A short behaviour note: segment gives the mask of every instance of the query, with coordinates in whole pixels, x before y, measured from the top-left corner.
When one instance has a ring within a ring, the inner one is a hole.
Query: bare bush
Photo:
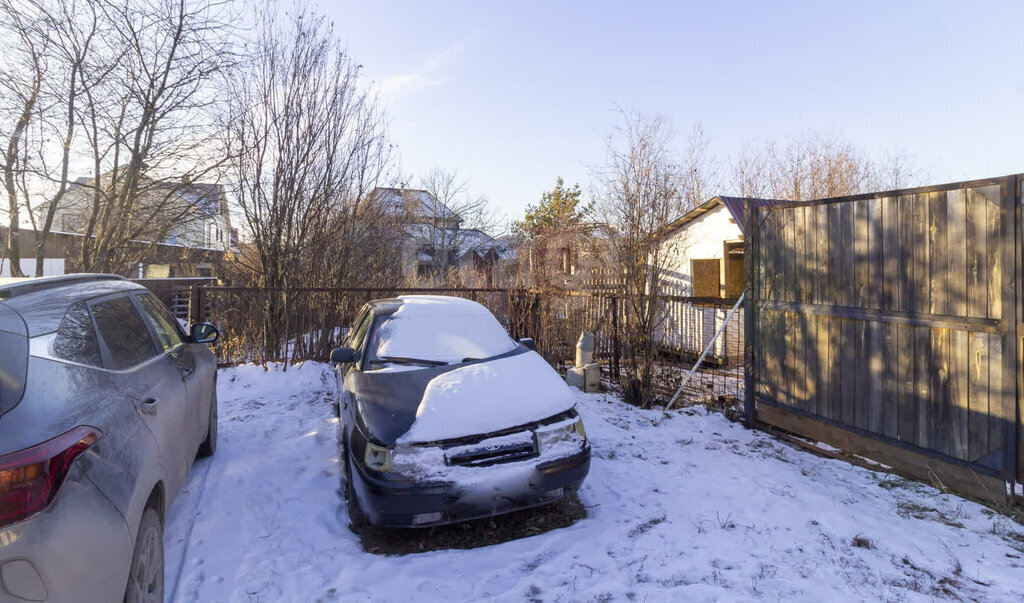
[[[749,143],[732,162],[732,184],[737,193],[744,197],[796,200],[822,199],[882,190],[889,190],[919,185],[920,174],[906,155],[891,154],[877,160],[837,136],[811,133],[800,137],[792,138],[781,144],[773,141]]]
[[[285,290],[285,296],[268,296],[261,317],[264,329],[264,349],[275,349],[290,336],[287,290],[302,287],[370,286],[394,282],[397,272],[396,247],[402,231],[403,209],[375,201],[368,193],[390,174],[392,146],[387,141],[382,113],[376,98],[359,83],[359,68],[338,43],[331,25],[321,16],[302,8],[284,14],[271,6],[256,16],[260,26],[247,48],[253,59],[232,73],[226,92],[229,99],[224,122],[223,144],[240,212],[244,219],[249,241],[241,257],[247,283],[260,287]]]
[[[640,113],[624,113],[623,122],[607,140],[607,162],[594,173],[600,188],[599,207],[608,225],[610,249],[623,276],[621,292],[625,314],[624,336],[626,369],[623,374],[625,395],[628,401],[648,408],[654,401],[653,377],[656,351],[656,332],[665,319],[664,306],[658,300],[665,276],[661,268],[673,242],[663,240],[660,235],[665,225],[682,213],[686,206],[684,169],[669,148],[674,136],[662,117]]]
[[[211,83],[232,61],[228,6],[215,0],[1,0],[0,11],[5,27],[0,33],[15,58],[0,76],[0,130],[6,146],[3,164],[11,230],[6,251],[17,274],[17,231],[22,218],[30,222],[36,235],[36,274],[42,271],[45,244],[59,211],[69,212],[81,238],[75,264],[82,271],[122,271],[145,258],[177,226],[200,214],[176,192],[217,169],[220,160],[210,147],[213,109],[219,101]],[[87,168],[89,177],[72,180],[72,167]]]

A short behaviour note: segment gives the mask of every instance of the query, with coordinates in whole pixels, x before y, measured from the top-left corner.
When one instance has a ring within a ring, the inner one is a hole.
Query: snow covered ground
[[[334,384],[328,367],[311,363],[283,372],[248,366],[220,371],[220,443],[215,457],[197,463],[171,512],[165,533],[168,601],[523,600],[791,600],[1024,600],[1024,527],[981,506],[921,485],[806,453],[703,411],[639,411],[609,396],[576,394],[595,453],[590,475],[579,496],[590,515],[568,528],[476,550],[451,550],[392,557],[364,553],[348,526],[339,486],[332,406]]]

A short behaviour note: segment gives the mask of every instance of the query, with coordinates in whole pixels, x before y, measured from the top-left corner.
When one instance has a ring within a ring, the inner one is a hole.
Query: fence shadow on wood
[[[1020,373],[1017,325],[1020,321],[1019,271],[1019,177],[1013,177],[762,208],[748,208],[748,258],[758,258],[746,275],[750,309],[748,349],[748,416],[834,441],[856,434],[876,443],[858,441],[884,463],[939,467],[914,455],[968,469],[967,473],[946,472],[963,490],[995,500],[1005,498],[1004,482],[1020,481],[1018,392]]]

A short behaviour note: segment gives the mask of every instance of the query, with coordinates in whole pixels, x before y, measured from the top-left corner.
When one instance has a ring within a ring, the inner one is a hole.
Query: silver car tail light
[[[74,460],[96,442],[102,436],[98,429],[87,426],[79,426],[63,434],[35,446],[0,456],[0,527],[17,522],[45,509],[52,501],[68,473]]]

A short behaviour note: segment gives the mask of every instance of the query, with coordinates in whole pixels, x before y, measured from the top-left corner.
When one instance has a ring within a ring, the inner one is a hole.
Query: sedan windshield
[[[426,366],[458,363],[470,360],[485,359],[514,350],[517,346],[494,316],[479,304],[462,300],[441,304],[426,304],[407,301],[393,314],[381,317],[374,327],[368,347],[370,363],[378,366],[385,363],[420,365]]]

